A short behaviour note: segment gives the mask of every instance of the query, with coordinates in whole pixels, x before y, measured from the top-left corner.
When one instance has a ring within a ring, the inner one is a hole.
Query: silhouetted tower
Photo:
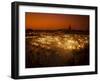
[[[71,24],[68,29],[69,30],[71,30]]]

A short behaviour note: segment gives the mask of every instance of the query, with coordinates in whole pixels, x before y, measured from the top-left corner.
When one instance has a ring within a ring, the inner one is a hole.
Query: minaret
[[[71,26],[70,24],[68,30],[70,31],[71,30]]]

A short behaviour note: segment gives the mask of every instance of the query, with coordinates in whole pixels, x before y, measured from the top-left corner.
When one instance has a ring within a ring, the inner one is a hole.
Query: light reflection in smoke
[[[43,48],[49,49],[53,47],[60,48],[66,50],[78,50],[82,49],[87,45],[89,44],[89,39],[88,35],[84,35],[72,34],[69,34],[65,35],[57,36],[59,35],[55,36],[51,35],[43,35],[35,37],[36,36],[32,36],[32,39],[31,44],[35,46],[39,46]]]

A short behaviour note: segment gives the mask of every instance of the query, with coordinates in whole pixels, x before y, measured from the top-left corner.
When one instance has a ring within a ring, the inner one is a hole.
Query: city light
[[[76,34],[72,35],[73,34],[70,34],[66,35],[59,36],[47,35],[42,35],[38,37],[34,37],[34,35],[31,42],[32,45],[41,47],[42,48],[48,49],[55,48],[59,48],[65,50],[79,50],[83,48],[87,45],[88,45],[89,41],[89,39],[88,35],[80,35]]]

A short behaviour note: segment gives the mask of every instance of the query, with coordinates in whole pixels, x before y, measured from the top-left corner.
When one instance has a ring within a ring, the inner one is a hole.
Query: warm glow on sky
[[[59,29],[63,29],[61,28],[67,29],[70,25],[72,29],[79,30],[88,30],[89,28],[89,16],[77,15],[63,14],[57,14],[43,13],[34,13],[26,12],[25,16],[26,20],[25,19],[26,29],[40,30],[44,30],[49,29],[47,30]]]

